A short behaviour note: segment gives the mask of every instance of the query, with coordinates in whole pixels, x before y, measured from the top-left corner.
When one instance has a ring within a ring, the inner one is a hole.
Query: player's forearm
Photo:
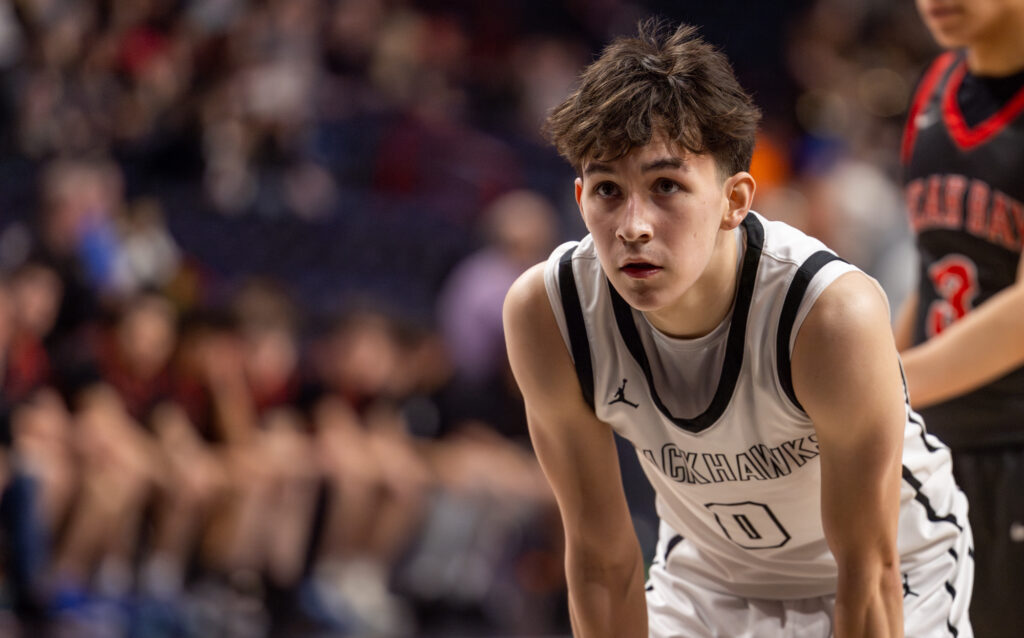
[[[648,634],[645,593],[644,595],[642,558],[638,546],[624,560],[610,561],[607,556],[585,556],[584,552],[568,550],[566,557],[566,569],[569,592],[569,604],[574,636],[578,638],[645,638]]]
[[[903,352],[902,356],[913,405],[917,408],[925,407],[966,393],[996,379],[1024,363],[1024,332],[1020,325],[1020,318],[1024,316],[1024,284],[1018,283],[993,297],[983,305],[967,315],[927,342]]]
[[[835,638],[899,638],[903,636],[902,599],[902,587],[899,573],[898,564],[883,565],[878,561],[860,561],[856,565],[840,566],[835,609]]]

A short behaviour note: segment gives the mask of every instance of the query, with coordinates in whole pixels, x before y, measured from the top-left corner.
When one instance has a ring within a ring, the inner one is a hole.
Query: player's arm
[[[613,433],[608,425],[598,420],[585,402],[567,350],[556,323],[544,286],[542,265],[527,271],[511,288],[504,306],[504,323],[510,363],[525,401],[530,433],[540,464],[554,491],[565,529],[566,545],[565,563],[569,594],[569,607],[575,636],[580,638],[603,637],[628,638],[648,636],[641,550],[632,525],[622,485]]]
[[[915,408],[925,407],[964,394],[996,379],[1024,364],[1024,332],[1021,319],[1024,315],[1024,256],[1022,256],[1015,283],[997,294],[931,339],[902,353],[911,399]]]
[[[893,324],[893,332],[896,348],[900,351],[906,350],[912,346],[914,342],[914,327],[917,310],[918,300],[918,294],[916,290],[910,293],[900,306],[894,319]]]
[[[821,454],[822,514],[826,539],[838,565],[835,623],[835,638],[902,637],[902,595],[897,538],[905,410],[902,384],[885,301],[873,283],[859,272],[842,275],[819,297],[799,331],[792,355],[792,374],[795,393],[815,426]]]

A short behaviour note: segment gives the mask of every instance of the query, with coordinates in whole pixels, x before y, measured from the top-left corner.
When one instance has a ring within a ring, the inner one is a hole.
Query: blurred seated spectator
[[[501,316],[504,298],[510,286],[523,271],[543,259],[554,243],[557,230],[557,214],[551,203],[537,192],[518,190],[501,195],[483,211],[479,224],[484,245],[455,266],[444,284],[437,301],[439,324],[459,382],[476,387],[485,387],[495,378],[502,375],[507,366]]]
[[[317,446],[331,488],[324,530],[317,552],[317,563],[312,584],[317,599],[326,607],[332,607],[340,618],[348,618],[363,630],[391,633],[409,631],[409,612],[389,588],[395,566],[419,532],[433,479],[396,403],[395,375],[401,361],[395,326],[389,317],[376,311],[356,310],[337,321],[316,349],[316,367],[324,392],[314,408]]]
[[[132,418],[120,396],[112,386],[97,380],[83,384],[71,394],[71,425],[73,454],[80,473],[76,498],[63,531],[57,542],[53,568],[53,601],[56,611],[73,615],[77,612],[90,613],[89,603],[97,596],[106,600],[123,601],[134,589],[134,554],[137,549],[145,505],[153,489],[166,478],[158,449],[139,424]]]
[[[113,274],[114,285],[121,295],[128,295],[149,289],[162,290],[170,284],[178,272],[181,259],[180,249],[166,226],[162,207],[158,200],[148,197],[132,201],[118,220],[119,248]]]
[[[53,269],[38,261],[30,260],[19,265],[0,284],[0,414],[7,479],[0,514],[9,538],[9,567],[16,610],[22,614],[40,613],[46,605],[46,572],[52,545],[74,499],[77,477],[70,447],[69,415],[63,401],[54,388],[54,366],[45,344],[55,324],[63,284]]]
[[[265,503],[264,569],[271,585],[286,589],[296,587],[304,575],[322,470],[309,460],[316,457],[308,412],[308,391],[301,367],[300,318],[296,307],[283,287],[270,279],[251,279],[242,285],[232,299],[232,310],[238,324],[244,352],[242,364],[259,427],[261,457],[271,470],[273,486],[267,495]]]
[[[409,430],[416,436],[416,446],[431,472],[435,487],[425,511],[425,519],[411,550],[398,569],[399,589],[421,603],[420,612],[438,622],[452,622],[455,632],[459,617],[472,611],[491,625],[530,635],[552,631],[553,614],[539,611],[557,605],[564,586],[561,564],[562,530],[552,494],[529,445],[477,417],[470,417],[461,402],[462,391],[440,334],[429,327],[405,322],[398,333],[400,363],[396,367],[391,386]],[[522,413],[511,397],[506,403],[514,414]]]
[[[140,292],[125,298],[108,328],[97,333],[94,338],[94,354],[98,377],[116,392],[137,430],[134,434],[155,468],[154,482],[145,498],[146,513],[138,522],[145,525],[147,533],[135,550],[132,559],[140,558],[137,588],[143,595],[172,600],[182,593],[189,561],[195,549],[198,535],[212,505],[224,489],[223,469],[186,420],[183,411],[173,403],[172,359],[178,342],[178,314],[171,302],[163,295],[153,292]]]
[[[43,387],[54,383],[54,368],[45,343],[55,325],[64,286],[57,272],[45,263],[37,260],[29,260],[18,266],[8,277],[6,296],[9,327],[4,360],[6,368],[3,380],[3,393],[7,401],[14,403],[28,399],[33,392]]]

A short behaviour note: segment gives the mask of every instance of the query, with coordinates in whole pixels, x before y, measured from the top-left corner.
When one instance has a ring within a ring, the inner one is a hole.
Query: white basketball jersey
[[[701,339],[679,339],[663,335],[616,293],[603,272],[591,237],[556,248],[546,266],[545,281],[554,314],[574,362],[584,394],[600,419],[633,444],[647,477],[656,490],[658,515],[681,537],[668,542],[665,554],[690,578],[715,590],[753,598],[802,598],[835,593],[837,569],[822,531],[819,453],[814,427],[793,393],[789,358],[797,332],[816,299],[839,275],[856,270],[816,240],[783,223],[769,221],[751,211],[736,234],[742,248],[734,308],[719,327]],[[924,431],[924,424],[907,405],[899,544],[904,571],[950,551],[966,523],[966,501],[952,479],[949,449]]]

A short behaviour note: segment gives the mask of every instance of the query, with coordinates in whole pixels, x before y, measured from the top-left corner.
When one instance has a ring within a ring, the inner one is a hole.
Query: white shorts
[[[647,595],[649,638],[829,638],[833,637],[834,595],[810,598],[781,600],[746,598],[708,589],[670,571],[673,562],[665,559],[665,552],[675,533],[662,522],[657,551],[658,560],[650,567]],[[965,527],[954,550],[905,574],[904,623],[906,638],[926,638],[939,637],[974,638],[967,614],[973,579],[973,560],[969,555],[972,542],[969,525]]]

